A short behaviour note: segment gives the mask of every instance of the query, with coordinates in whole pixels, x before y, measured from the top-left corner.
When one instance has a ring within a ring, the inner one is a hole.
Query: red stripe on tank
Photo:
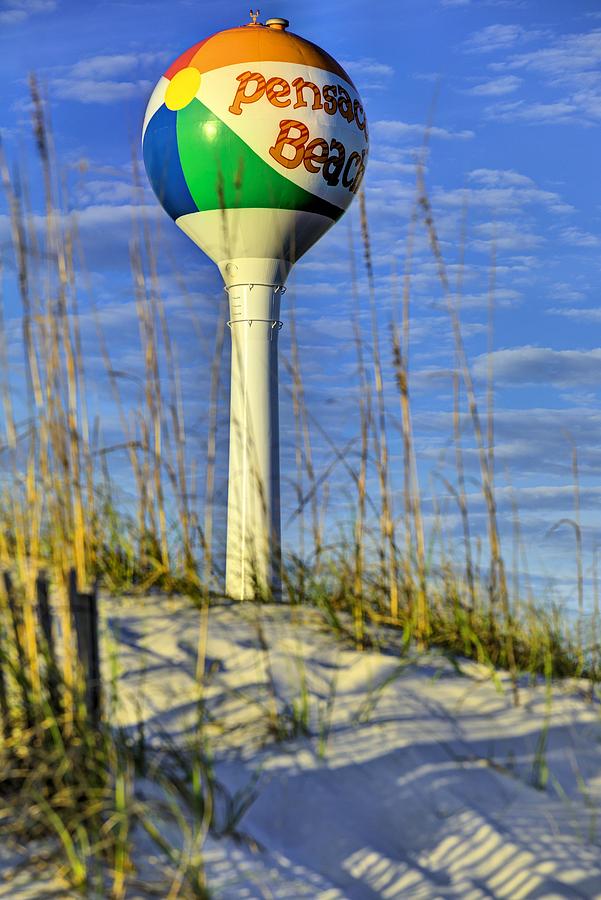
[[[188,66],[190,62],[198,50],[212,38],[209,37],[191,47],[179,56],[164,73],[164,77],[171,79],[180,71]]]

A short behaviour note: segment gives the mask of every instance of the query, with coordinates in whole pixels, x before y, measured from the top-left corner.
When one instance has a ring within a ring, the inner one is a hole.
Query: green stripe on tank
[[[341,208],[300,187],[274,169],[257,155],[238,135],[196,98],[177,113],[177,137],[180,160],[188,188],[199,210],[242,208],[275,208],[318,213],[335,221],[344,213]]]

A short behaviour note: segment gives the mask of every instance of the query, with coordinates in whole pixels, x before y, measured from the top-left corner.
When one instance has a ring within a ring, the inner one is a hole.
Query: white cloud
[[[360,88],[365,90],[370,89],[380,89],[386,86],[394,74],[394,69],[389,65],[381,62],[372,58],[365,57],[355,60],[347,60],[342,62],[342,65],[346,70],[355,80]]]
[[[135,98],[149,92],[153,88],[153,83],[147,80],[131,81],[114,81],[58,79],[53,79],[51,83],[51,94],[59,99],[75,100],[79,102],[106,105],[111,103]]]
[[[50,94],[59,99],[72,100],[83,103],[104,105],[135,98],[150,92],[156,80],[141,77],[151,71],[155,76],[160,69],[160,64],[166,60],[166,54],[143,52],[122,54],[104,54],[82,59],[70,66],[62,66],[54,68],[54,75],[50,80]]]
[[[586,351],[576,350],[557,350],[532,346],[526,346],[517,348],[496,351],[491,354],[496,383],[508,385],[554,384],[563,387],[578,387],[588,384],[598,384],[601,379],[601,347]],[[488,353],[475,358],[473,369],[475,377],[485,379],[488,371]]]
[[[570,100],[580,116],[583,117],[584,122],[597,124],[601,119],[601,89],[587,89],[578,91],[570,95]]]
[[[549,102],[527,103],[523,101],[513,103],[497,104],[486,110],[490,117],[502,121],[522,121],[532,124],[597,124],[601,118],[601,29],[597,28],[589,32],[549,37],[546,45],[525,53],[513,53],[505,60],[493,63],[489,66],[493,71],[505,73],[517,70],[531,73],[540,77],[546,87],[562,87],[568,91]]]
[[[510,7],[517,8],[523,6],[522,0],[479,0],[480,4],[492,7]],[[450,8],[465,7],[472,5],[472,0],[440,0],[441,6]]]
[[[475,187],[446,191],[438,190],[433,193],[437,204],[449,207],[463,207],[466,201],[470,207],[486,207],[495,210],[498,215],[514,213],[520,208],[531,205],[540,205],[555,213],[567,214],[573,211],[572,207],[563,201],[557,193],[544,190],[536,186],[533,180],[512,170],[476,169],[468,174],[469,181],[477,183]]]
[[[568,408],[537,407],[529,408],[496,408],[495,413],[495,432],[497,437],[504,442],[511,442],[522,439],[526,440],[539,463],[541,458],[549,456],[559,441],[565,443],[565,434],[570,434],[579,446],[590,445],[598,450],[599,444],[598,437],[601,426],[601,415],[598,410],[577,408],[572,405]],[[416,426],[430,430],[447,432],[453,428],[452,413],[437,411],[428,411],[415,415]],[[469,413],[464,413],[462,417],[463,428],[469,430],[471,423]]]
[[[555,39],[547,46],[525,53],[513,55],[504,63],[498,63],[492,66],[498,69],[526,69],[546,75],[555,81],[562,81],[586,71],[597,73],[601,60],[601,29],[595,29],[589,32],[564,35]]]
[[[529,177],[516,172],[513,170],[497,170],[485,168],[481,168],[470,171],[468,175],[469,180],[489,187],[510,186],[535,186],[534,181]]]
[[[515,25],[506,25],[496,24],[488,26],[481,30],[472,34],[465,42],[465,47],[476,52],[486,52],[501,48],[505,49],[516,44],[521,36],[523,30],[521,26]]]
[[[98,205],[103,205],[107,204],[118,205],[131,203],[134,192],[132,181],[127,181],[115,179],[86,179],[83,183],[81,192],[78,199],[81,206]]]
[[[416,167],[415,162],[397,162],[387,161],[383,159],[370,159],[369,166],[370,175],[373,176],[379,174],[389,177],[394,173],[401,175],[415,175]]]
[[[511,289],[497,288],[494,293],[494,301],[497,308],[505,308],[514,307],[520,303],[522,296],[518,291]],[[462,310],[467,309],[486,308],[489,303],[489,296],[488,291],[476,294],[463,294],[460,298],[459,302]]]
[[[527,509],[567,510],[572,511],[574,506],[574,487],[571,483],[567,485],[540,485],[528,487],[509,487],[497,486],[495,490],[495,498],[499,507],[504,508],[510,507],[515,499],[520,510]],[[521,458],[528,450],[528,440],[517,441],[511,444],[505,445],[499,450],[504,461],[508,461],[513,457]],[[582,507],[598,506],[601,502],[601,487],[580,487],[580,502]],[[484,502],[484,498],[481,493],[468,494],[468,503],[478,505]]]
[[[497,251],[510,251],[535,248],[543,244],[543,238],[518,222],[501,222],[485,223],[475,226],[476,238],[471,241],[470,246],[478,252],[489,253],[493,248]]]
[[[569,124],[581,121],[580,111],[574,103],[568,100],[551,103],[528,103],[524,101],[519,101],[496,104],[487,108],[486,113],[488,118],[501,122],[510,122],[521,121],[527,124],[535,125],[548,124]]]
[[[57,0],[3,0],[2,7],[0,10],[0,25],[10,25],[19,24],[25,21],[33,14],[53,12],[57,7]]]
[[[574,289],[573,285],[560,282],[551,286],[547,292],[549,297],[564,302],[580,302],[586,299],[586,295],[582,291]]]
[[[411,75],[415,80],[419,80],[424,81],[429,83],[433,83],[438,82],[442,80],[442,76],[440,72],[430,71],[432,72],[415,72]]]
[[[597,247],[601,246],[601,239],[596,235],[581,230],[576,227],[570,227],[562,230],[559,236],[562,242],[575,246],[582,247]]]
[[[107,54],[86,58],[69,67],[67,76],[74,79],[112,79],[138,70],[143,67],[164,61],[166,55],[162,53],[131,53],[129,54]]]
[[[595,308],[571,308],[555,307],[547,310],[547,313],[562,316],[566,318],[577,320],[581,322],[592,322],[597,323],[601,321],[601,307]]]
[[[468,140],[474,137],[474,132],[470,130],[454,131],[435,126],[427,126],[423,124],[418,124],[408,123],[397,120],[381,120],[376,122],[372,127],[381,137],[390,139],[408,137],[421,137],[422,139],[427,130],[431,137],[435,137],[443,139],[449,139]]]
[[[505,95],[512,93],[520,87],[522,79],[516,76],[510,75],[494,78],[476,85],[465,92],[475,96],[486,96],[484,97]]]
[[[464,43],[464,49],[470,52],[483,53],[509,49],[521,43],[542,37],[546,32],[535,30],[529,31],[520,25],[510,24],[493,24],[471,34]]]
[[[91,230],[105,228],[109,229],[125,225],[130,226],[135,217],[143,215],[152,219],[160,219],[161,213],[159,205],[155,203],[148,205],[139,206],[128,204],[115,206],[107,204],[98,204],[85,207],[77,211],[78,226],[83,229],[87,228]]]

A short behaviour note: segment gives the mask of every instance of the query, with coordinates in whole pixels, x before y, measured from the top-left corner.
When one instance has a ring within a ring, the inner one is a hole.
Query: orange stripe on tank
[[[252,62],[281,62],[296,63],[328,71],[342,78],[355,88],[352,80],[342,67],[327,53],[312,43],[292,33],[259,26],[242,26],[217,33],[192,49],[195,51],[183,65],[192,65],[202,73],[238,63],[242,64]]]

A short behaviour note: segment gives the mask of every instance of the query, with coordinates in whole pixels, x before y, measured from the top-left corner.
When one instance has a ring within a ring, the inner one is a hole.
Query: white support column
[[[280,327],[279,315],[281,286],[261,284],[229,285],[230,327],[232,340],[228,503],[226,567],[226,594],[235,599],[252,599],[257,591],[280,596],[280,491],[277,340]]]

